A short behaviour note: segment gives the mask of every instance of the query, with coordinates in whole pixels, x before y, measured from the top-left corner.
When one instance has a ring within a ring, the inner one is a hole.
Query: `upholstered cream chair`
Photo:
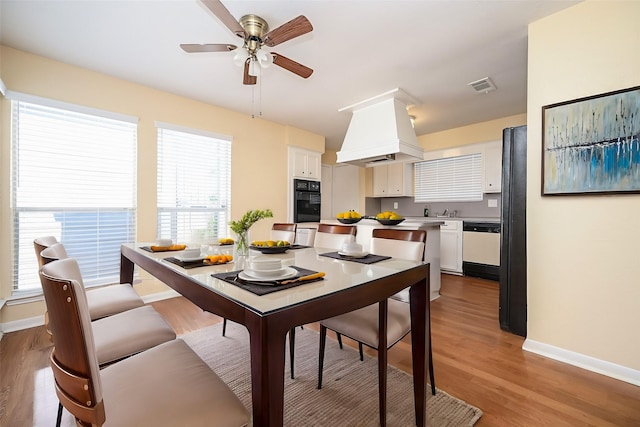
[[[346,225],[319,224],[317,230],[315,237],[314,244],[315,247],[325,248],[338,250],[342,250],[343,245],[346,243],[354,242],[357,230],[356,226]]]
[[[100,366],[112,363],[176,338],[176,334],[163,318],[153,307],[147,305],[92,321],[91,326],[93,331],[97,361]],[[62,256],[61,244],[57,243],[42,251],[43,262],[47,265],[58,260],[70,259],[71,261],[66,267],[67,278],[75,281],[82,285],[83,280],[76,260]],[[86,291],[87,296],[92,291]]]
[[[144,302],[130,284],[113,284],[105,286],[87,289],[87,297],[91,318],[94,320],[136,308],[144,306]],[[42,267],[43,263],[41,256],[43,250],[55,244],[59,244],[56,250],[54,258],[61,259],[68,257],[64,247],[54,236],[45,236],[34,240],[34,246],[39,266]]]
[[[270,237],[271,240],[282,240],[294,244],[296,236],[297,224],[293,223],[274,223],[271,230]]]
[[[39,272],[51,323],[54,345],[49,359],[54,374],[56,393],[61,403],[76,419],[78,425],[107,426],[152,426],[156,427],[186,425],[227,426],[247,426],[250,416],[240,401],[219,377],[180,339],[173,340],[100,370],[96,352],[94,328],[90,318],[85,289],[81,282],[76,279],[78,268],[74,259],[69,258],[45,264]]]
[[[358,341],[360,349],[360,359],[363,360],[363,344],[378,351],[379,373],[379,401],[380,421],[381,425],[386,425],[386,378],[387,350],[397,343],[410,332],[411,326],[410,307],[408,303],[391,298],[387,300],[387,316],[386,331],[379,329],[379,305],[375,304],[341,315],[320,321],[320,336],[318,382],[318,389],[322,388],[322,376],[327,329]],[[417,261],[421,261],[425,250],[426,232],[422,230],[373,229],[370,253]],[[435,394],[435,387],[431,346],[430,325],[428,338],[429,348],[429,369],[432,394]],[[386,346],[381,349],[379,343],[381,334],[386,334]]]

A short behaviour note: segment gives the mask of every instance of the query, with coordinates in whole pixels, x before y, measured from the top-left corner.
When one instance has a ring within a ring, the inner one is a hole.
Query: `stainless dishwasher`
[[[501,226],[499,222],[463,221],[463,274],[469,276],[477,277],[499,281],[500,267],[500,232]]]

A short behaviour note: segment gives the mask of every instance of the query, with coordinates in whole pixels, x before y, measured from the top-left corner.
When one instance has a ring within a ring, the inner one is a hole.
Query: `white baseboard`
[[[44,325],[44,315],[40,315],[38,316],[32,317],[8,322],[0,324],[0,330],[3,333],[7,333],[25,329],[27,329]]]
[[[598,359],[550,345],[528,339],[526,339],[522,347],[524,350],[585,369],[594,372],[626,382],[640,386],[640,370],[636,370],[620,365]]]

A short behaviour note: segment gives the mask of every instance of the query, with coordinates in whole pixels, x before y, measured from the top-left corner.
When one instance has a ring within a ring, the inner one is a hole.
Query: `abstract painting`
[[[625,193],[640,192],[640,86],[550,105],[542,107],[542,195]]]

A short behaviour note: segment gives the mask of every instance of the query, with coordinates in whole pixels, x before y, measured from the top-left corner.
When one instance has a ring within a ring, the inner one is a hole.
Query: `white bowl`
[[[249,262],[249,268],[253,271],[261,272],[266,271],[282,271],[282,260],[278,259],[260,258],[255,258]]]
[[[355,253],[359,254],[362,253],[362,245],[359,244],[354,242],[350,242],[343,245],[342,250],[342,252],[348,254]]]
[[[183,249],[182,256],[184,258],[195,258],[199,257],[201,253],[201,249],[199,248],[188,248],[184,250]]]
[[[173,242],[172,243],[172,239],[157,239],[156,241],[156,245],[158,246],[165,247],[172,246]]]

